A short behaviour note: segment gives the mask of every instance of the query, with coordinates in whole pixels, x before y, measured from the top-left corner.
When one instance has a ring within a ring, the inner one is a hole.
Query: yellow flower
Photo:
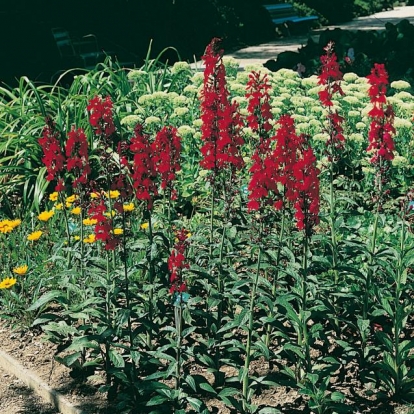
[[[13,269],[13,272],[16,274],[21,275],[21,276],[26,274],[28,270],[28,265],[21,265],[23,266],[19,266]]]
[[[81,209],[80,207],[76,207],[72,209],[71,212],[72,214],[77,215],[81,214]]]
[[[11,287],[15,284],[17,280],[14,278],[4,278],[0,283],[0,289],[7,289]]]
[[[145,230],[146,229],[149,227],[149,223],[147,222],[142,224],[141,225],[141,229]]]
[[[187,238],[189,238],[193,235],[192,234],[190,231],[187,235]]]
[[[54,192],[49,195],[49,200],[54,202],[58,200],[58,192]]]
[[[96,199],[100,197],[100,194],[96,192],[92,192],[90,195],[90,196],[92,199]]]
[[[74,194],[66,198],[66,202],[68,203],[72,203],[79,198],[78,197],[76,194]]]
[[[120,196],[120,192],[117,190],[115,190],[111,191],[113,190],[109,191],[109,198],[113,199],[114,198],[118,198]],[[105,195],[108,197],[108,194]]]
[[[121,228],[115,228],[114,230],[114,234],[117,235],[122,235],[123,233],[123,229]]]
[[[53,210],[49,210],[51,211],[46,211],[42,212],[38,215],[38,219],[41,221],[47,222],[54,214]]]
[[[111,212],[107,212],[103,214],[107,217],[111,217],[115,216],[116,213],[113,209]]]
[[[76,235],[73,237],[75,241],[79,241],[80,240],[80,236],[78,235]]]
[[[4,234],[10,233],[13,229],[13,228],[11,225],[11,221],[9,220],[4,220],[0,222],[0,232]]]
[[[43,232],[39,230],[40,231],[37,231],[30,233],[27,237],[28,240],[31,241],[36,241],[40,238],[43,233]]]
[[[97,219],[86,218],[83,220],[83,224],[86,226],[90,226],[98,224],[97,223]]]
[[[19,219],[14,219],[16,220],[12,220],[11,219],[10,224],[13,229],[21,224],[21,220]]]
[[[62,210],[63,208],[63,204],[61,203],[57,204],[56,203],[55,208],[58,210]]]
[[[82,240],[84,241],[82,242],[89,244],[94,243],[96,241],[96,237],[95,234],[91,234]]]
[[[130,212],[134,210],[135,208],[134,203],[132,202],[128,204],[124,204],[123,206],[123,210],[126,212]]]
[[[72,203],[67,201],[65,203],[66,208],[68,208],[68,209],[72,207]]]
[[[21,224],[21,220],[17,219],[13,220],[9,220],[8,219],[0,221],[0,233],[7,234],[5,233],[10,233],[14,228]]]

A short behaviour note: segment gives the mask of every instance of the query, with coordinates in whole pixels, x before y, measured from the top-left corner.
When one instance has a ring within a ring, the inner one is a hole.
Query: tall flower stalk
[[[309,243],[315,227],[319,222],[320,195],[319,178],[319,171],[316,167],[316,158],[305,136],[302,135],[300,144],[298,148],[300,154],[294,170],[294,176],[296,180],[296,195],[297,199],[294,204],[296,224],[298,230],[303,231],[303,244],[302,273],[300,279],[299,290],[300,294],[299,303],[299,316],[300,322],[298,332],[298,345],[302,348],[304,357],[302,363],[302,368],[306,374],[311,372],[310,341],[307,323],[309,318],[308,299],[309,292],[308,281],[309,268],[308,264],[309,248]],[[300,371],[298,376],[302,377]]]
[[[147,256],[148,264],[148,283],[150,287],[148,302],[148,317],[151,322],[153,318],[154,308],[153,301],[154,291],[155,271],[154,262],[152,256],[152,246],[154,242],[152,216],[152,211],[154,198],[158,193],[158,188],[156,184],[157,172],[154,162],[154,158],[149,137],[144,131],[142,124],[137,124],[134,130],[134,134],[131,139],[130,150],[133,154],[132,179],[136,198],[146,202],[145,214],[148,219],[149,251]],[[152,350],[152,332],[147,330],[147,347]]]
[[[240,169],[244,164],[240,149],[244,142],[240,133],[242,124],[237,103],[230,103],[225,77],[226,73],[222,59],[223,51],[220,47],[221,39],[214,38],[206,49],[203,59],[205,66],[203,88],[201,98],[201,118],[202,122],[201,131],[203,144],[201,148],[202,159],[200,163],[201,167],[210,171],[210,180],[211,186],[209,256],[209,262],[213,263],[213,248],[215,241],[215,217],[219,196],[223,193],[224,215],[219,253],[219,259],[215,269],[210,269],[217,279],[217,292],[219,300],[216,320],[214,324],[219,332],[223,317],[223,293],[226,274],[223,265],[223,256],[226,233],[225,222],[229,221],[231,206],[231,201],[234,196],[236,171]],[[221,339],[221,332],[216,335],[216,351],[215,355],[216,369],[216,382],[221,382],[220,363],[219,346]],[[211,312],[206,298],[207,314]]]
[[[169,257],[168,262],[168,267],[170,274],[170,294],[175,295],[173,296],[174,304],[174,311],[176,331],[177,340],[176,345],[176,373],[175,378],[176,382],[175,387],[177,391],[181,387],[182,371],[182,330],[183,320],[182,313],[185,300],[183,295],[187,290],[187,286],[183,276],[183,272],[190,267],[185,256],[188,245],[188,231],[182,229],[176,232],[176,241]]]
[[[332,266],[334,277],[334,287],[337,287],[339,282],[338,261],[338,248],[337,235],[335,230],[336,216],[336,201],[334,187],[334,181],[335,171],[337,163],[340,159],[341,153],[344,149],[344,145],[345,139],[343,133],[343,126],[344,118],[333,107],[332,97],[335,93],[344,94],[341,87],[341,82],[343,78],[336,55],[334,52],[334,43],[330,41],[324,49],[326,54],[320,57],[321,65],[321,72],[318,77],[318,84],[324,87],[319,93],[319,98],[321,103],[327,110],[327,124],[326,131],[329,137],[326,143],[326,152],[329,163],[329,203],[330,207],[329,214],[329,223],[331,234],[331,248]],[[335,325],[338,330],[338,323],[335,296],[333,303],[335,315]]]
[[[161,189],[164,193],[164,214],[165,212],[165,205],[168,201],[167,216],[169,230],[172,224],[171,210],[172,208],[172,201],[177,200],[177,191],[174,185],[177,172],[181,170],[180,160],[181,154],[181,139],[179,136],[176,127],[163,127],[157,134],[151,146],[152,150],[154,169],[159,174],[161,182]],[[172,236],[170,233],[170,239]]]
[[[394,144],[393,137],[395,133],[395,129],[393,125],[394,117],[394,112],[391,105],[387,105],[386,96],[388,82],[388,74],[383,64],[375,64],[367,78],[370,85],[368,92],[371,102],[373,106],[368,115],[371,119],[368,138],[369,140],[367,151],[371,156],[370,162],[373,166],[375,170],[374,194],[373,199],[375,206],[375,216],[370,247],[370,253],[364,289],[363,307],[362,316],[363,320],[367,320],[370,307],[370,292],[372,287],[373,267],[376,250],[377,236],[379,217],[384,202],[389,192],[387,188],[388,177],[391,163],[394,157]]]

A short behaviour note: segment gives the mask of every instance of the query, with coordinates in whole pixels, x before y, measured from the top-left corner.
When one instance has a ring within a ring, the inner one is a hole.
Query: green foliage
[[[289,408],[260,403],[261,395],[278,387],[289,387],[302,399],[299,405],[317,413],[346,412],[371,406],[367,389],[376,383],[379,389],[377,402],[383,397],[401,401],[411,399],[413,380],[411,327],[413,310],[411,305],[413,253],[412,213],[405,195],[412,185],[412,86],[404,81],[391,82],[388,102],[394,106],[396,134],[395,157],[390,169],[390,197],[377,214],[373,180],[375,174],[366,151],[370,104],[365,79],[349,71],[342,82],[344,96],[335,96],[335,109],[345,116],[346,143],[339,162],[331,167],[326,152],[326,115],[318,101],[318,79],[314,76],[302,79],[292,70],[284,69],[268,74],[272,88],[270,110],[275,117],[293,112],[297,131],[309,135],[321,172],[321,220],[313,234],[306,234],[295,227],[291,210],[277,211],[270,207],[254,214],[246,208],[250,167],[259,136],[243,123],[245,169],[233,174],[225,172],[215,174],[200,167],[201,121],[198,101],[204,74],[195,72],[183,61],[170,67],[149,56],[141,69],[126,72],[109,61],[92,71],[77,75],[68,89],[59,84],[37,88],[25,78],[18,89],[3,89],[0,116],[2,132],[0,170],[3,175],[0,223],[7,217],[21,217],[22,223],[9,232],[0,232],[2,259],[1,279],[12,276],[15,267],[27,264],[29,269],[8,289],[0,289],[1,316],[11,324],[41,329],[47,339],[56,344],[55,360],[69,368],[72,376],[83,382],[92,375],[101,375],[105,380],[101,388],[118,412],[172,413],[209,413],[219,402],[235,413],[277,413]],[[177,174],[178,199],[171,200],[168,192],[160,191],[152,208],[131,196],[110,195],[111,185],[123,168],[117,156],[102,156],[102,142],[94,133],[88,121],[87,102],[97,94],[112,97],[117,139],[129,142],[135,125],[141,122],[152,139],[164,124],[176,126],[182,139],[181,169]],[[53,118],[62,134],[62,143],[71,125],[82,126],[87,134],[92,168],[91,176],[123,237],[114,251],[107,251],[101,242],[87,239],[93,229],[82,220],[88,216],[89,192],[73,188],[78,200],[68,192],[52,195],[53,184],[46,181],[38,144],[46,114]],[[175,229],[188,230],[186,256],[189,266],[182,270],[189,291],[170,294],[169,258],[175,242]],[[228,87],[242,114],[247,115],[245,89],[249,73],[235,71],[236,65],[229,61]],[[133,205],[130,212],[115,210],[115,203]],[[349,391],[356,383],[362,394],[357,401]],[[38,217],[41,211],[54,212],[46,222]],[[26,239],[34,230],[43,232],[37,240]],[[81,214],[74,214],[73,206],[81,206]]]

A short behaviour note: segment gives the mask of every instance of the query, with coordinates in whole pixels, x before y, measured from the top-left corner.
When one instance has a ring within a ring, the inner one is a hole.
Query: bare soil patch
[[[116,414],[116,410],[108,405],[105,394],[100,393],[98,389],[103,383],[103,378],[97,376],[84,382],[77,381],[70,376],[70,370],[54,361],[56,346],[44,340],[41,334],[29,331],[23,332],[13,331],[0,322],[0,349],[10,355],[26,368],[33,372],[51,387],[61,394],[69,401],[86,414]],[[31,390],[21,381],[9,373],[0,369],[0,414],[58,414],[58,410],[46,403]],[[303,401],[297,390],[287,387],[279,387],[270,389],[263,389],[260,395],[254,396],[253,403],[258,405],[277,408],[283,413],[305,413]],[[368,413],[385,414],[405,414],[414,413],[413,409],[406,405],[397,405],[391,404],[386,407],[376,405],[374,400],[372,406],[359,407],[353,402],[347,398],[350,409],[349,413],[356,414]],[[210,400],[206,402],[210,413],[229,414],[230,410],[219,400]],[[264,374],[268,367],[266,362],[262,360],[252,362],[252,371],[257,374]],[[190,369],[192,374],[198,373],[208,377],[208,373],[200,371],[201,367],[194,366]],[[358,388],[358,383],[354,378],[350,378],[347,382]],[[230,371],[225,373],[227,377],[234,376],[233,368],[227,367]],[[349,389],[341,389],[345,395],[349,396]],[[359,388],[358,393],[364,393]],[[351,369],[349,373],[353,377]]]

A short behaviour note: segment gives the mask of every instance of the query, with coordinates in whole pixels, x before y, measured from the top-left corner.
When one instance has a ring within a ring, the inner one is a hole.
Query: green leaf
[[[197,355],[199,360],[206,366],[210,368],[216,368],[216,366],[215,362],[210,356],[206,355],[200,355],[202,354],[198,355]]]
[[[78,361],[82,354],[80,353],[82,352],[75,352],[75,353],[68,355],[62,358],[57,356],[55,356],[55,360],[60,363],[67,367],[70,367]]]
[[[308,378],[312,385],[314,385],[318,382],[319,378],[319,375],[317,374],[309,373],[305,376]]]
[[[357,322],[358,327],[361,333],[365,333],[368,329],[370,324],[370,320],[358,319]]]
[[[185,381],[196,393],[197,391],[196,383],[194,379],[191,375],[187,375],[185,378]]]
[[[27,310],[30,311],[36,310],[42,307],[52,301],[57,301],[61,303],[66,303],[66,298],[62,293],[62,291],[58,291],[54,290],[56,291],[50,291],[41,296],[38,300],[31,305]]]
[[[335,402],[342,401],[346,398],[345,397],[341,392],[335,391],[330,394],[330,399]]]
[[[169,398],[165,396],[161,395],[157,395],[153,397],[146,403],[146,406],[151,406],[160,405],[164,403],[169,400]]]
[[[123,358],[119,353],[115,351],[110,349],[109,352],[109,358],[116,368],[121,368],[125,367],[125,362]]]
[[[294,353],[297,355],[302,359],[304,359],[305,358],[301,348],[300,346],[294,345],[290,343],[288,343],[283,346],[283,348],[284,350],[293,352]]]
[[[200,388],[208,392],[213,394],[217,394],[217,393],[214,389],[209,383],[205,382],[200,384]]]
[[[235,388],[231,387],[226,387],[221,390],[218,395],[220,398],[225,397],[233,396],[239,393],[239,390]]]
[[[204,404],[202,401],[196,398],[192,397],[186,397],[186,399],[191,406],[199,413]]]

